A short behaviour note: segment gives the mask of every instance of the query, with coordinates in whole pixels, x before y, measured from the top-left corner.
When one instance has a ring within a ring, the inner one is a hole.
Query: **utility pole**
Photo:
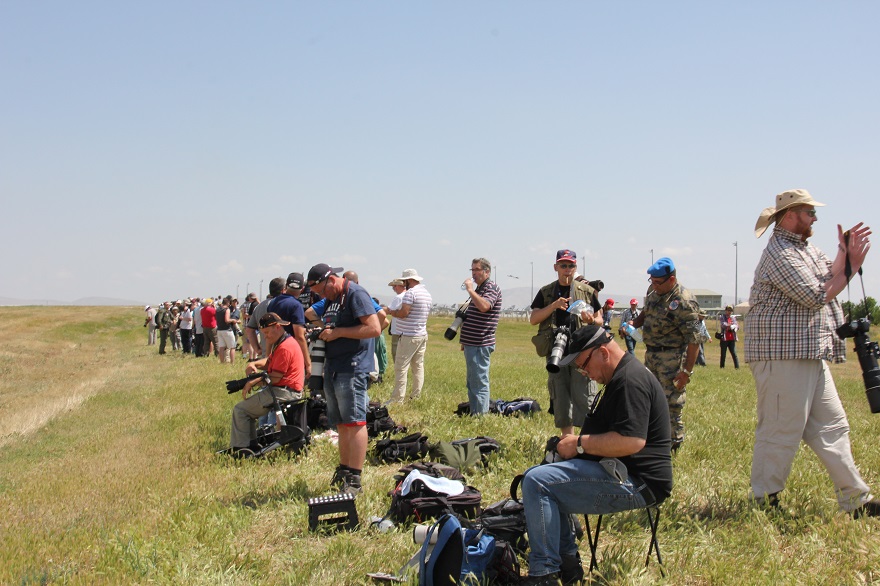
[[[735,251],[735,286],[734,307],[739,304],[738,291],[738,243],[736,240],[733,244]]]

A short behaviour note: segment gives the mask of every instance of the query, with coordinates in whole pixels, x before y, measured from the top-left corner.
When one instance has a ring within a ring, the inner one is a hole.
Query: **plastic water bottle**
[[[370,519],[370,525],[376,527],[380,533],[387,533],[395,527],[394,523],[389,519],[383,519],[382,517],[374,516]]]

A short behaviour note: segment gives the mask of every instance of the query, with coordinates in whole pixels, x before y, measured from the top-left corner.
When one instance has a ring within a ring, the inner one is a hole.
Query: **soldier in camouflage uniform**
[[[700,307],[691,293],[677,282],[675,266],[671,259],[665,257],[660,259],[648,269],[651,285],[648,291],[644,310],[633,323],[634,327],[642,327],[644,343],[646,347],[645,366],[656,376],[664,390],[669,406],[672,435],[672,450],[676,451],[684,439],[684,428],[681,416],[686,396],[686,385],[690,382],[700,346]]]

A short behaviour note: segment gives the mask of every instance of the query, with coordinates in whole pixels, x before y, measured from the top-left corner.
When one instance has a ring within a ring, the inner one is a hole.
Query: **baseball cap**
[[[636,305],[638,304],[638,300],[636,298],[632,298],[629,303],[630,303],[630,305],[636,304]]]
[[[614,299],[610,298],[606,300],[606,302],[609,307],[613,307],[615,303]]]
[[[283,320],[278,314],[273,312],[270,312],[265,314],[260,318],[259,323],[259,327],[262,328],[274,325],[279,325],[284,326],[289,325],[290,322]]]
[[[599,325],[591,324],[580,328],[573,333],[567,349],[559,363],[560,366],[566,365],[570,363],[582,352],[587,349],[604,345],[613,340],[613,335]]]
[[[293,272],[288,275],[287,282],[287,288],[302,289],[303,287],[304,278],[302,274],[297,272]]]
[[[321,283],[325,280],[332,274],[338,274],[344,271],[344,267],[332,267],[325,263],[321,263],[316,265],[315,265],[309,270],[307,280],[310,285]]]
[[[565,261],[577,262],[576,252],[568,249],[557,250],[556,257],[556,262]]]

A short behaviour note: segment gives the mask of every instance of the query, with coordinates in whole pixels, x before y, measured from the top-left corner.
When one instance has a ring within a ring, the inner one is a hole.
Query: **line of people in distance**
[[[147,345],[155,345],[158,332],[159,342],[158,354],[163,355],[167,354],[167,341],[171,341],[172,351],[180,351],[183,355],[192,354],[198,357],[215,355],[221,363],[234,363],[236,350],[241,348],[242,331],[240,324],[245,323],[248,317],[248,311],[255,303],[256,295],[250,293],[243,308],[239,306],[239,300],[229,295],[216,299],[195,297],[163,302],[155,308],[149,305],[144,306],[145,316],[144,327],[148,328],[148,336]],[[247,358],[249,350],[246,346],[244,351]]]

